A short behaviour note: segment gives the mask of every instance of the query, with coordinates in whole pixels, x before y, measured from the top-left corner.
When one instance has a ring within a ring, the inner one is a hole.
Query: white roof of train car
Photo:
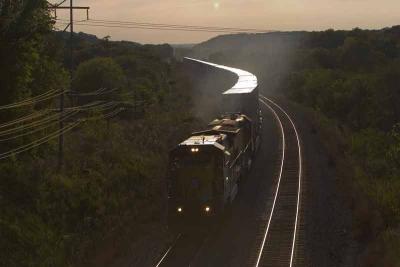
[[[237,83],[230,89],[224,92],[223,94],[240,94],[251,93],[258,85],[257,77],[251,73],[240,69],[234,68],[229,67],[212,63],[195,59],[187,57],[185,57],[185,59],[212,66],[213,67],[229,71],[236,74],[238,77]]]
[[[192,136],[188,139],[179,144],[179,146],[209,146],[211,145],[223,151],[227,154],[229,155],[229,151],[225,151],[225,147],[221,144],[219,142],[226,138],[226,134],[221,134],[217,135],[196,135]]]
[[[196,136],[191,136],[191,137],[180,144],[181,145],[193,146],[194,145],[213,145],[218,142],[222,140],[224,137],[225,136],[217,135],[194,135]]]

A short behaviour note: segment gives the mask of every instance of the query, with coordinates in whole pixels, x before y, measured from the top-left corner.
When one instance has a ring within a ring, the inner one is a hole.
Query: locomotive
[[[209,123],[204,130],[195,132],[171,151],[169,155],[168,182],[168,208],[169,222],[173,224],[177,222],[206,217],[214,217],[223,213],[225,209],[235,198],[238,192],[241,179],[245,178],[251,167],[255,155],[260,145],[261,139],[260,135],[262,122],[262,117],[259,107],[257,78],[250,73],[240,70],[193,59],[185,58],[193,63],[210,65],[215,68],[227,70],[238,76],[238,81],[232,88],[222,94],[222,104],[223,114]]]

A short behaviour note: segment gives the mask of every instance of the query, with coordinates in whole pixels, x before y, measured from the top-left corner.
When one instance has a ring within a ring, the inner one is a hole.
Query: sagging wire
[[[31,98],[18,102],[13,103],[11,104],[0,106],[0,110],[4,110],[22,107],[35,104],[41,102],[54,98],[69,91],[61,91],[51,90],[41,95]]]

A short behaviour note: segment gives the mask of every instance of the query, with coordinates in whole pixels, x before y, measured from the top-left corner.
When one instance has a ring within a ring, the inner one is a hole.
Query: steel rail
[[[300,207],[301,193],[302,187],[301,189],[302,175],[303,170],[302,167],[302,155],[300,138],[298,132],[297,128],[294,123],[292,119],[286,111],[280,106],[276,103],[270,99],[262,95],[261,96],[261,97],[273,104],[275,106],[283,112],[290,122],[295,132],[297,141],[298,148],[299,166],[298,187],[297,200],[296,213],[294,229],[292,245],[290,263],[290,267],[294,266],[293,265],[294,257],[294,253],[296,240],[298,228],[298,220],[299,222]]]
[[[287,150],[290,156],[288,159],[282,157],[281,168],[279,175],[278,183],[269,219],[255,266],[261,265],[261,259],[264,258],[263,263],[269,266],[284,266],[293,267],[295,260],[295,251],[298,232],[298,228],[300,212],[300,206],[302,189],[301,187],[303,171],[302,166],[302,155],[300,137],[298,131],[292,118],[282,107],[272,100],[260,94],[260,102],[270,109],[281,127],[281,131],[284,137],[285,130],[287,131],[291,141],[285,139],[283,153]],[[271,234],[269,247],[266,251],[264,248],[268,241],[268,236],[270,231],[271,219],[274,223],[274,229]],[[291,248],[286,257],[282,251],[282,244]],[[274,221],[274,212],[280,214]],[[282,209],[275,211],[275,206],[280,206]],[[273,248],[274,244],[278,244],[279,248]],[[296,172],[292,167],[298,165]],[[265,258],[264,254],[268,254],[269,258]],[[286,237],[280,237],[284,232]],[[293,229],[290,225],[293,220]],[[294,160],[294,155],[296,155],[297,160]],[[282,186],[282,192],[278,191]],[[293,144],[291,148],[288,144]],[[294,150],[294,146],[298,147]],[[282,198],[281,202],[278,198]],[[284,123],[286,127],[283,127]]]
[[[282,122],[279,117],[275,110],[269,105],[261,99],[260,98],[260,102],[262,102],[266,107],[270,109],[279,125],[281,130],[282,146],[282,152],[280,169],[277,186],[275,191],[273,203],[266,229],[260,249],[257,259],[256,265],[254,266],[258,267],[260,263],[260,262],[266,242],[270,227],[276,204],[280,186],[282,176],[285,157],[285,153],[286,143],[285,134]]]
[[[163,255],[161,259],[160,259],[155,267],[159,267],[164,261],[165,258],[167,257],[169,253],[173,248],[176,244],[180,238],[182,234],[178,234],[178,235],[174,242],[173,243],[167,250]]]

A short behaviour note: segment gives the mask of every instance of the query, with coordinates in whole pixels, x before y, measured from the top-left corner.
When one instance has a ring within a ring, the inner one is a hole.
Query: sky
[[[174,24],[227,27],[250,28],[284,31],[301,30],[350,29],[357,27],[365,29],[378,29],[400,24],[400,0],[74,0],[74,6],[90,6],[90,18],[94,19]],[[105,28],[84,26],[76,26],[74,31],[81,31],[97,35],[100,38],[109,35],[112,40],[125,40],[143,43],[166,43],[179,44],[198,43],[210,39],[218,34],[213,33],[168,31],[133,29]],[[85,19],[87,13],[78,10],[74,12],[76,21]],[[58,11],[59,18],[68,18],[68,11]],[[68,1],[63,5],[68,5]]]

